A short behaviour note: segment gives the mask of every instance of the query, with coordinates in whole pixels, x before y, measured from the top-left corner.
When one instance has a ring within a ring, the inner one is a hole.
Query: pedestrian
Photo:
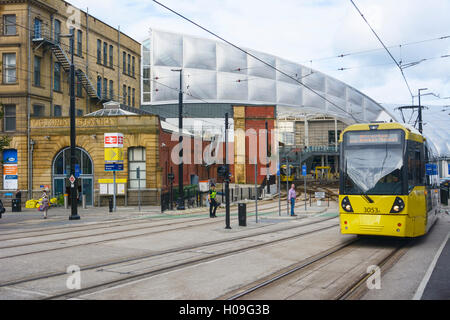
[[[21,199],[21,192],[18,188],[15,194],[16,199],[22,200]]]
[[[209,192],[208,199],[210,206],[210,218],[215,218],[216,216],[216,210],[219,205],[220,205],[216,200],[217,191],[215,189],[215,185],[213,184],[211,184],[210,190]]]
[[[43,218],[46,219],[47,219],[47,215],[49,206],[49,200],[48,196],[46,192],[46,190],[44,190],[42,197],[42,202],[39,210],[44,212],[44,214]]]
[[[296,216],[294,212],[295,203],[296,197],[295,184],[293,184],[292,183],[291,188],[289,191],[288,200],[290,201],[291,207],[291,216]]]

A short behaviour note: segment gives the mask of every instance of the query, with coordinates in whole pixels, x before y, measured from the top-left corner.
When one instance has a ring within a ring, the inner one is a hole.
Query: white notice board
[[[114,193],[114,184],[110,183],[108,184],[100,184],[100,195],[113,195]],[[119,195],[125,195],[125,184],[116,184],[116,194]]]

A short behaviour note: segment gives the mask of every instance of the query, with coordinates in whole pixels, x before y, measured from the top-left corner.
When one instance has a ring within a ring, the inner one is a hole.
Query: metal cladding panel
[[[275,104],[277,99],[276,98],[277,94],[276,89],[276,83],[274,80],[259,78],[250,78],[248,82],[248,101],[263,102],[271,104]]]
[[[382,110],[379,106],[369,99],[365,98],[365,104],[364,102],[365,107],[366,117],[368,121],[372,120],[376,120],[380,114]]]
[[[315,93],[308,89],[304,89],[303,92],[303,107],[308,108],[316,110],[316,111],[321,113],[325,112],[326,108],[326,105],[325,100]]]
[[[184,68],[192,68],[199,69],[216,70],[216,44],[214,41],[195,38],[188,37],[184,37],[183,41],[184,49],[184,55],[183,60],[184,64]]]
[[[326,98],[331,102],[326,102],[327,106],[327,111],[334,114],[341,114],[346,113],[346,103],[345,99],[342,99],[338,97],[328,94],[327,93]],[[347,117],[351,117],[348,114]]]
[[[187,100],[193,100],[200,101],[203,99],[212,100],[216,100],[217,96],[217,73],[214,71],[208,71],[204,70],[201,72],[195,69],[184,69],[184,82],[187,94],[185,96]]]
[[[263,63],[256,59],[250,56],[247,57],[248,65],[248,75],[275,80],[276,78],[276,71],[272,68]],[[272,66],[276,66],[276,57],[254,51],[248,51],[253,55],[263,61]]]
[[[341,82],[305,66],[267,54],[251,50],[246,50],[272,66],[276,67],[287,75],[281,73],[228,44],[222,42],[166,32],[152,30],[150,40],[142,42],[146,48],[151,44],[150,50],[142,49],[151,55],[151,80],[152,103],[161,104],[175,103],[178,99],[179,76],[169,69],[174,68],[184,68],[185,100],[191,103],[205,103],[205,101],[217,103],[276,104],[298,108],[292,113],[292,116],[303,112],[328,114],[352,121],[375,121],[384,109],[363,94]],[[309,87],[332,102],[328,102],[304,86]],[[146,64],[149,57],[144,57]],[[142,92],[144,96],[149,93]],[[294,80],[298,79],[301,83]]]
[[[219,72],[217,76],[217,96],[218,100],[223,101],[239,101],[248,102],[248,81],[241,81],[246,78],[246,76],[232,73]]]
[[[153,32],[153,58],[154,56],[153,65],[156,66],[182,67],[183,63],[183,36],[171,33],[161,32]]]
[[[287,83],[287,82],[278,81],[277,84],[277,103],[279,104],[292,105],[301,105],[302,103],[302,87],[298,84],[296,85]]]
[[[337,97],[341,99],[345,99],[346,94],[345,92],[346,88],[345,84],[334,79],[329,77],[326,77],[327,85],[327,94],[330,95]]]
[[[217,70],[220,72],[230,72],[242,74],[247,74],[247,55],[243,52],[233,47],[223,43],[217,43],[216,51],[217,57]]]
[[[153,74],[153,101],[159,101],[157,102],[178,100],[179,88],[179,73],[171,72],[171,68],[163,67],[153,67]]]
[[[294,78],[299,80],[300,82],[302,75],[302,68],[300,65],[278,58],[276,60],[276,65],[279,70]],[[296,81],[279,72],[277,72],[276,75],[276,80],[279,81],[285,82],[296,85],[301,85]]]
[[[316,71],[310,71],[306,71],[307,73],[303,75],[303,77],[302,82],[310,88],[320,92],[323,93],[325,92],[325,75],[322,74]]]

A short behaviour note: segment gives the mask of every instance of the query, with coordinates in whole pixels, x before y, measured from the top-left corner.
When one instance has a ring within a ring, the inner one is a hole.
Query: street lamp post
[[[183,107],[183,102],[182,79],[182,69],[173,69],[170,71],[179,72],[180,76],[179,99],[179,137],[180,151],[179,155],[181,159],[179,166],[179,195],[177,201],[177,210],[185,210],[184,196],[183,183],[183,146],[182,148],[183,142],[182,130],[183,126],[183,119],[182,115]]]
[[[66,37],[70,38],[70,52],[71,56],[70,71],[70,107],[69,111],[70,121],[70,179],[71,186],[70,190],[71,196],[71,214],[68,220],[78,220],[81,218],[78,214],[77,192],[78,186],[78,179],[75,178],[75,166],[76,158],[75,154],[76,146],[76,132],[75,109],[75,77],[74,54],[74,37],[75,33],[73,27],[70,34],[64,35],[60,35],[60,37]]]

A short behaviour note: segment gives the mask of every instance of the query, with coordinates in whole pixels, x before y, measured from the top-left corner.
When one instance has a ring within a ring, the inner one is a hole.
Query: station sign
[[[104,150],[105,158],[105,162],[123,162],[124,158],[123,157],[123,148],[105,148]]]
[[[437,165],[435,164],[426,164],[426,175],[432,176],[433,175],[438,175],[437,169]]]
[[[105,163],[105,171],[122,171],[124,170],[124,166],[123,163]]]
[[[105,133],[104,136],[104,147],[107,148],[123,148],[124,137],[122,133]]]

